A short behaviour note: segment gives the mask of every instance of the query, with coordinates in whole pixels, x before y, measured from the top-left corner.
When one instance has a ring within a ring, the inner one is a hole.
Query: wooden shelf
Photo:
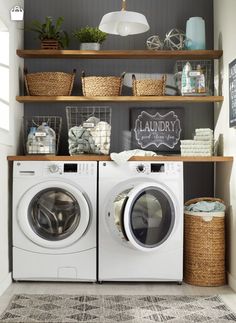
[[[183,50],[179,51],[163,50],[158,51],[146,50],[103,50],[97,51],[89,50],[91,51],[77,50],[42,50],[17,50],[17,56],[24,58],[66,58],[70,59],[74,58],[85,59],[179,59],[177,60],[185,59],[194,60],[215,59],[219,59],[223,54],[223,50]]]
[[[224,98],[223,96],[196,96],[198,97],[190,96],[126,96],[104,97],[97,97],[75,96],[17,96],[16,99],[18,102],[25,103],[29,103],[52,102],[50,103],[57,102],[164,102],[173,103],[177,102],[188,103],[200,103],[223,102]]]
[[[68,156],[36,155],[29,155],[25,156],[8,156],[8,161],[109,161],[111,160],[109,156],[91,155],[84,155]],[[129,160],[134,161],[172,161],[195,162],[207,163],[211,162],[233,162],[233,157],[229,156],[222,156],[202,157],[194,156],[186,157],[178,155],[173,155],[171,156],[162,156],[134,157]]]

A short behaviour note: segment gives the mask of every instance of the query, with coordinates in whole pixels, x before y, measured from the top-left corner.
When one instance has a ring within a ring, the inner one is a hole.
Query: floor
[[[71,294],[88,294],[118,295],[116,294],[125,295],[193,295],[220,295],[225,303],[236,313],[236,293],[227,286],[217,287],[197,287],[186,284],[178,285],[174,283],[105,283],[101,284],[91,283],[68,283],[28,282],[18,282],[12,284],[4,294],[0,298],[0,313],[2,313],[7,306],[11,297],[15,294],[23,293],[26,294]]]

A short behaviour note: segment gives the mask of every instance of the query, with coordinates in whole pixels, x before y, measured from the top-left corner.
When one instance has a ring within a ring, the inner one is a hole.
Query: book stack
[[[180,145],[181,151],[181,156],[212,156],[213,154],[214,142],[213,134],[213,130],[208,128],[199,128],[201,129],[196,129],[195,132],[194,139],[192,140],[181,140],[181,147]]]

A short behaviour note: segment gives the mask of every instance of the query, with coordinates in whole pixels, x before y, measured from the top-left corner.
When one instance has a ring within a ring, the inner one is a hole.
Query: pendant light
[[[114,34],[122,36],[134,35],[135,34],[143,33],[149,30],[149,25],[146,18],[143,14],[137,12],[127,11],[126,8],[126,0],[122,0],[122,7],[121,11],[117,11],[108,13],[104,15],[100,23],[99,28],[100,30],[109,34]]]

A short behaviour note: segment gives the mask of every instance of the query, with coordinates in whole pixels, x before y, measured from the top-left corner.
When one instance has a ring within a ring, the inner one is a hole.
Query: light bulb
[[[119,35],[122,36],[128,36],[130,31],[129,28],[129,26],[125,23],[119,23],[117,30]]]

